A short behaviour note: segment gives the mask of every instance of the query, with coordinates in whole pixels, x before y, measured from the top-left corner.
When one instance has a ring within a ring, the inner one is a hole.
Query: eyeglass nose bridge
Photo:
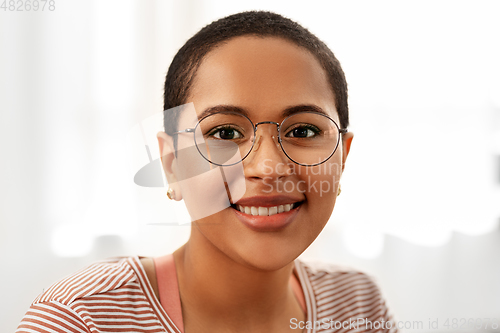
[[[283,149],[281,145],[280,128],[280,123],[275,122],[271,121],[264,121],[254,124],[254,144],[252,148],[252,149],[255,153],[259,149],[262,135],[258,137],[257,136],[257,130],[259,125],[266,124],[272,124],[276,125],[277,129],[277,136],[278,140],[277,145],[282,151]],[[273,140],[274,139],[274,135],[272,135]]]
[[[273,124],[277,126],[278,133],[279,133],[280,125],[279,123],[271,121],[262,121],[264,122],[259,122],[255,124],[254,125],[254,129],[255,133],[257,131],[257,127],[262,124]]]

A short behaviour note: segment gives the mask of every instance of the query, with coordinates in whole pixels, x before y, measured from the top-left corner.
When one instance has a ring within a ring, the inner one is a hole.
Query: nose
[[[246,177],[255,178],[277,179],[291,174],[290,162],[282,150],[278,140],[277,124],[273,123],[260,123],[257,127],[255,135],[255,142],[251,152],[244,161],[244,168]]]

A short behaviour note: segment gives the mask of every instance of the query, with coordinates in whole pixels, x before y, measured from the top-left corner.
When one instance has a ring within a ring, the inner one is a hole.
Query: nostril
[[[292,175],[293,174],[293,170],[292,169],[288,163],[280,163],[279,165],[279,169],[277,169],[277,174],[281,177],[287,177]]]

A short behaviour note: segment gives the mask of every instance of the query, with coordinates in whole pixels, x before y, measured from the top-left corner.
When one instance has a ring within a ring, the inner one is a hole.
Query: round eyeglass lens
[[[195,142],[199,152],[205,159],[214,164],[221,166],[229,166],[241,162],[249,153],[252,147],[254,136],[254,130],[252,122],[247,118],[239,114],[231,113],[216,113],[208,116],[202,119],[195,128]]]
[[[304,165],[311,166],[323,163],[333,155],[339,143],[340,136],[338,126],[333,120],[326,116],[318,113],[310,112],[303,112],[291,116],[285,119],[280,128],[281,143],[285,153],[290,159],[299,164]]]

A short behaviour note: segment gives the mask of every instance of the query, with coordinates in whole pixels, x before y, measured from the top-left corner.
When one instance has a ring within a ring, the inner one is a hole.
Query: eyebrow
[[[327,112],[319,106],[311,104],[300,104],[302,105],[298,105],[286,108],[282,113],[282,117],[287,117],[296,113],[304,112],[308,111],[311,112],[316,112],[324,115],[329,116]]]
[[[210,107],[204,110],[198,117],[200,120],[210,115],[225,112],[232,112],[241,114],[248,117],[248,112],[244,109],[243,108],[232,105],[215,105],[217,106]]]
[[[231,105],[215,105],[217,106],[210,107],[204,110],[198,117],[198,119],[202,119],[210,115],[218,113],[227,112],[231,112],[238,113],[250,118],[248,111],[243,108],[237,106]],[[327,112],[320,107],[316,105],[310,104],[302,104],[285,108],[280,115],[284,118],[297,113],[308,111],[316,112],[324,115],[329,116]]]

